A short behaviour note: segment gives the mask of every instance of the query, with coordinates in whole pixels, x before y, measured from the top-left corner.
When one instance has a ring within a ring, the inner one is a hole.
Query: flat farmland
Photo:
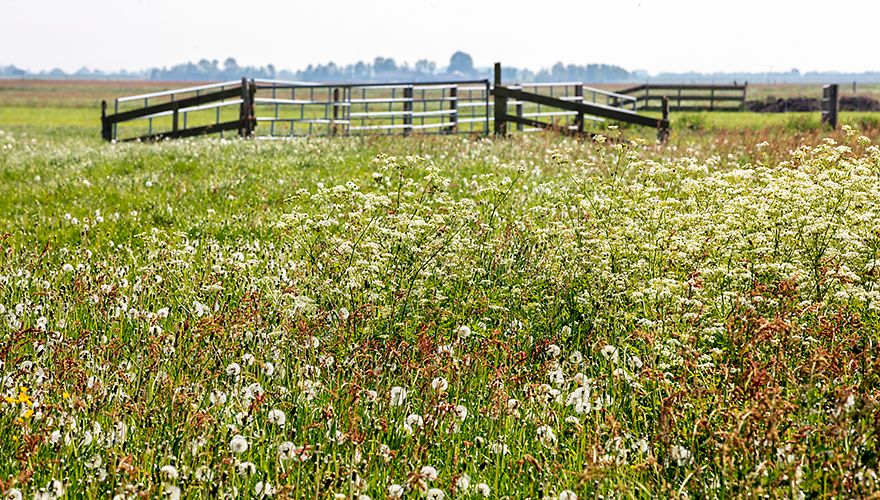
[[[349,137],[265,141],[230,137],[111,145],[100,140],[99,100],[161,87],[138,83],[36,85],[0,82],[0,209],[0,493],[42,497],[463,498],[720,497],[868,497],[877,491],[880,395],[880,152],[874,114],[844,113],[845,129],[821,130],[817,114],[687,113],[673,116],[672,140],[662,145],[648,132],[597,125],[594,139],[518,133],[504,139],[478,136]]]

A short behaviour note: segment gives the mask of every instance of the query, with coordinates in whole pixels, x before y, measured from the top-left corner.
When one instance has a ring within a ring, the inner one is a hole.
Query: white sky
[[[377,56],[392,57],[399,62],[427,58],[444,67],[455,49],[470,53],[478,67],[499,61],[506,65],[539,69],[559,61],[578,64],[603,62],[656,73],[662,71],[762,71],[813,70],[862,71],[880,69],[875,49],[880,0],[509,0],[505,2],[473,0],[63,0],[0,0],[0,65],[14,64],[32,71],[59,67],[68,71],[85,66],[107,70],[142,69],[204,59],[236,58],[240,64],[261,65],[272,63],[279,69],[299,69],[311,63],[370,61]]]

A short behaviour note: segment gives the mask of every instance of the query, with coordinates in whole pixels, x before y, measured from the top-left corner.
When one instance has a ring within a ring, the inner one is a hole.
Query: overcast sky
[[[236,58],[240,64],[257,65],[273,64],[280,69],[297,69],[312,63],[370,61],[377,56],[392,57],[399,62],[427,58],[445,66],[454,50],[471,53],[477,66],[488,66],[496,60],[508,65],[538,69],[558,61],[580,64],[598,62],[651,71],[745,71],[830,70],[859,72],[880,69],[876,53],[880,0],[536,0],[503,2],[475,0],[287,0],[0,0],[0,65],[14,64],[33,71],[59,67],[69,72],[84,66],[106,70],[141,69],[204,59]]]

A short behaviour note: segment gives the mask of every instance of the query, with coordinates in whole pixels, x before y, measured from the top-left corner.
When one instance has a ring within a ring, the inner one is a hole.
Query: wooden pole
[[[106,100],[101,100],[101,110],[102,132],[102,138],[108,142],[112,140],[112,128],[110,124],[107,119],[106,112],[107,108],[107,104]]]
[[[413,96],[413,87],[409,86],[404,88],[404,100],[403,104],[404,110],[403,120],[404,126],[403,132],[405,136],[411,135],[412,129]]]
[[[458,89],[457,84],[450,89],[449,97],[450,99],[450,122],[449,133],[456,133],[458,129]]]
[[[499,96],[497,92],[495,92],[494,109],[494,134],[497,136],[506,136],[506,126],[505,117],[507,113],[507,101],[506,97]],[[496,62],[494,66],[494,84],[496,89],[501,87],[501,63]]]
[[[172,137],[176,137],[179,127],[179,106],[175,106],[173,111],[172,128]]]
[[[832,129],[836,129],[838,124],[839,104],[839,84],[831,84],[823,87],[822,118],[822,122],[830,125]]]
[[[332,96],[333,101],[332,110],[332,114],[331,131],[332,135],[338,135],[338,128],[337,121],[339,117],[339,110],[340,94],[340,90],[338,87],[333,89]]]
[[[584,112],[578,112],[575,119],[576,130],[578,134],[582,134],[584,131]],[[583,102],[583,84],[579,84],[575,86],[575,96],[580,98],[577,102]]]
[[[839,87],[837,84],[833,84],[831,88],[831,101],[832,105],[831,122],[832,128],[836,129],[838,125],[839,105]]]
[[[517,101],[515,105],[515,113],[518,118],[523,118],[523,105],[522,101]],[[519,133],[524,130],[524,125],[520,122],[516,122],[516,129]]]
[[[661,106],[663,122],[658,133],[658,141],[665,143],[668,138],[669,134],[669,100],[667,96],[663,96],[661,100]]]
[[[239,126],[239,135],[244,138],[250,137],[252,132],[253,106],[253,93],[246,77],[242,77],[240,90],[242,102],[240,107]]]

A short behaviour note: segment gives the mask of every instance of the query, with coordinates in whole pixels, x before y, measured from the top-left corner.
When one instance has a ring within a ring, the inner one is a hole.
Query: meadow
[[[662,145],[635,130],[607,130],[593,140],[538,134],[499,139],[464,136],[349,138],[273,141],[198,139],[148,144],[100,142],[96,109],[60,103],[41,108],[30,105],[0,107],[0,489],[7,498],[151,497],[406,498],[772,497],[866,497],[878,492],[880,421],[880,153],[872,115],[843,114],[847,129],[834,132],[748,114],[674,116],[672,140]],[[34,121],[40,114],[70,119]]]

